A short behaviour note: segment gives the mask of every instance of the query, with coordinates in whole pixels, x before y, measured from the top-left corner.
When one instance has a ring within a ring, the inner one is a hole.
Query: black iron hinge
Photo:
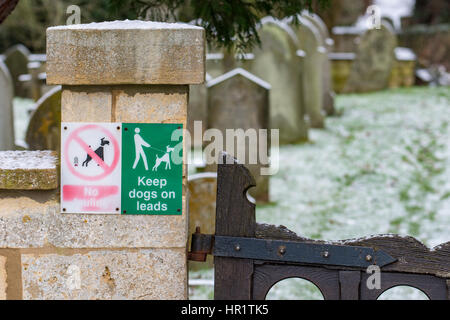
[[[222,236],[202,234],[198,228],[197,232],[192,235],[191,250],[189,253],[189,260],[198,261],[205,261],[207,254],[220,257],[228,257],[268,261],[289,262],[303,264],[315,264],[366,268],[371,265],[376,265],[380,267],[390,264],[397,260],[382,250],[376,250],[369,247],[328,244],[319,244],[294,241],[272,240],[252,238]]]

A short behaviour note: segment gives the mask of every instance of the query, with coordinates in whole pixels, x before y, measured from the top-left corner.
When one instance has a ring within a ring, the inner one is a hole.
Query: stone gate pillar
[[[182,123],[186,126],[189,85],[203,83],[205,75],[204,29],[190,25],[135,21],[116,21],[90,24],[52,27],[47,30],[47,83],[53,85],[62,84],[62,122],[127,122],[150,123]],[[186,173],[187,166],[185,161],[183,173],[183,212],[181,216],[68,215],[69,219],[77,221],[71,228],[78,228],[80,220],[90,225],[88,234],[86,226],[82,226],[85,239],[73,239],[74,247],[95,248],[95,252],[90,258],[79,256],[73,263],[81,268],[94,264],[94,269],[101,265],[102,278],[115,294],[105,294],[91,286],[92,291],[77,297],[99,298],[187,299],[187,242]],[[70,247],[70,240],[66,239],[63,244]],[[72,230],[73,235],[80,234],[78,230]],[[83,273],[89,270],[82,270],[81,280],[83,283]],[[66,258],[66,265],[73,262]]]

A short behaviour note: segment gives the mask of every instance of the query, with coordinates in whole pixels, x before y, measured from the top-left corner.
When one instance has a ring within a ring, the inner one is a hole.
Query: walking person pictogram
[[[149,145],[140,135],[140,130],[139,128],[135,128],[134,143],[135,141],[135,151],[136,157],[132,168],[135,169],[141,158],[141,156],[144,163],[145,169],[145,170],[149,171],[147,160],[143,147],[150,147],[150,143]]]

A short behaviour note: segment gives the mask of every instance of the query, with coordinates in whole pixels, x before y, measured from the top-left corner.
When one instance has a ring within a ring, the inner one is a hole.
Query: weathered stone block
[[[70,248],[139,248],[152,247],[156,248],[169,247],[185,248],[187,240],[187,215],[185,210],[181,216],[103,215],[61,214],[59,203],[55,200],[50,200],[41,204],[42,199],[33,199],[29,197],[18,197],[0,198],[0,248],[34,248],[47,247]],[[183,198],[183,208],[186,208],[185,196]]]
[[[187,85],[183,86],[122,86],[115,89],[115,121],[122,122],[162,123],[181,123],[186,124],[187,114],[188,92],[189,87]]]
[[[47,30],[47,84],[82,85],[109,84],[199,84],[204,81],[205,73],[204,63],[205,57],[204,36],[204,29],[192,25],[176,23],[177,24],[143,21],[117,21],[77,25],[52,27]]]
[[[112,122],[112,94],[110,88],[97,86],[87,86],[79,87],[75,86],[70,88],[64,87],[61,98],[62,112],[62,118],[64,122]]]
[[[6,264],[6,257],[2,256],[0,256],[0,300],[6,300],[7,281]]]
[[[186,254],[184,249],[143,249],[141,250],[108,250],[55,254],[22,254],[23,295],[24,299],[173,299],[187,299],[187,289]]]
[[[57,162],[57,154],[51,151],[2,151],[0,154],[0,189],[31,190],[48,190],[58,188],[58,178],[56,162]]]

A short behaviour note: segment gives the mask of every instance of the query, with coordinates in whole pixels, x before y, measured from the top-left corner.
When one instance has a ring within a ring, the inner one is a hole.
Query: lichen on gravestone
[[[53,151],[0,151],[0,189],[19,190],[47,190],[56,189],[58,186],[57,161],[57,153]]]

